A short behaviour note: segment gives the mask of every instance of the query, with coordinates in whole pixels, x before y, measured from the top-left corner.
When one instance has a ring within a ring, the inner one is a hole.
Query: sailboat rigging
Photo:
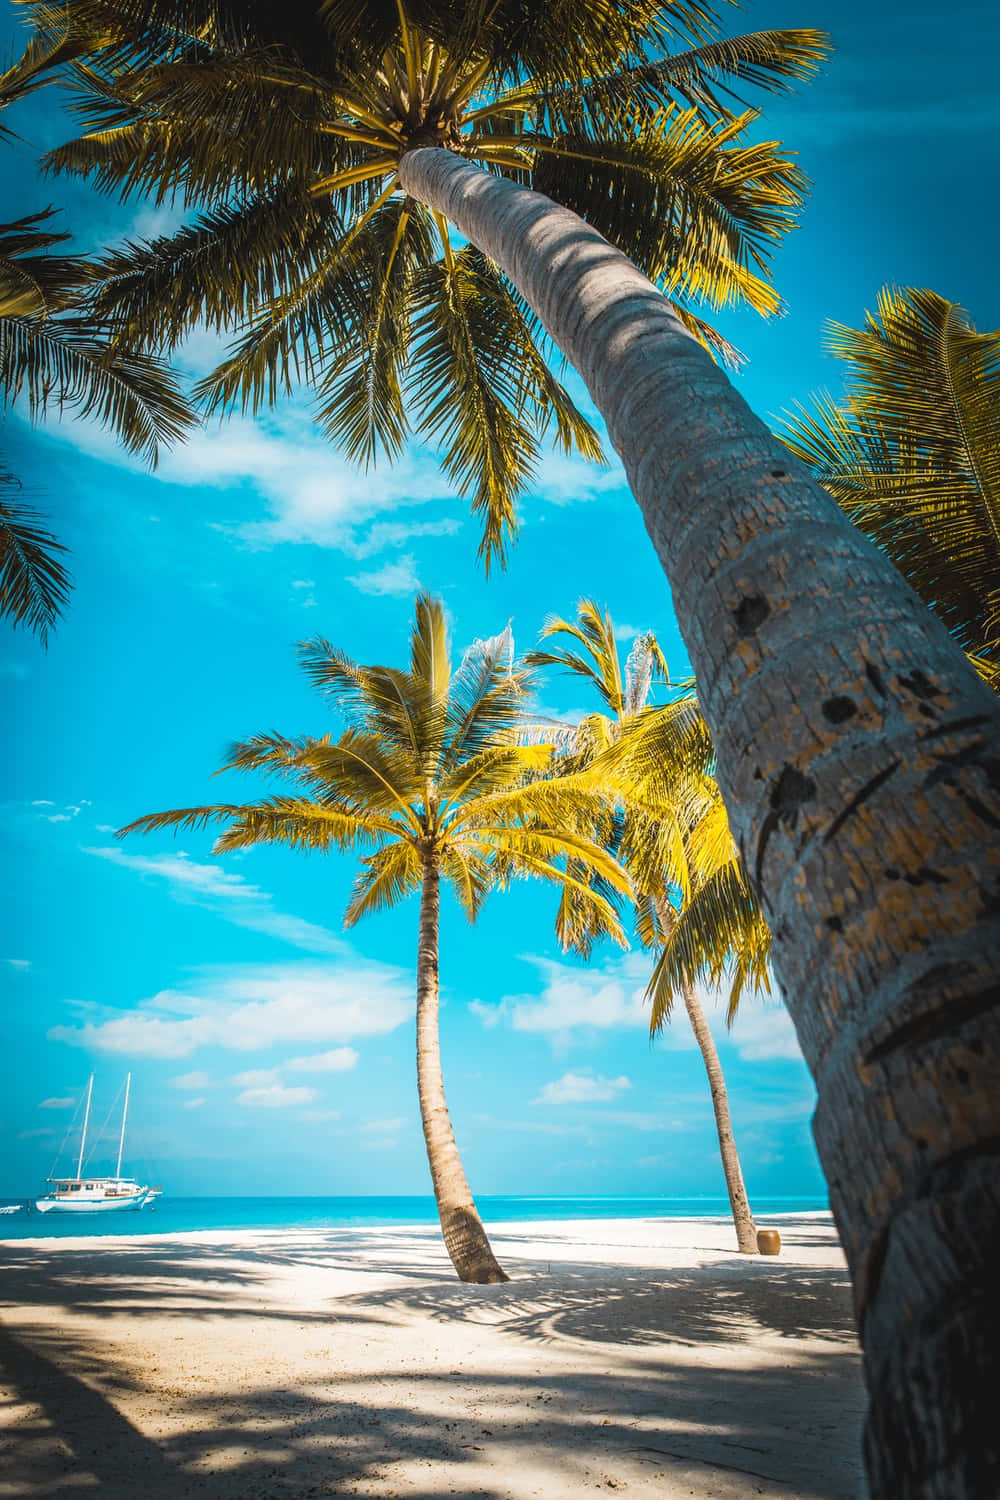
[[[102,1212],[140,1209],[158,1196],[162,1189],[139,1183],[135,1178],[121,1176],[131,1081],[131,1072],[126,1079],[115,1176],[83,1177],[84,1159],[93,1092],[94,1074],[89,1077],[76,1174],[70,1178],[47,1178],[51,1191],[35,1200],[34,1207],[39,1212]]]

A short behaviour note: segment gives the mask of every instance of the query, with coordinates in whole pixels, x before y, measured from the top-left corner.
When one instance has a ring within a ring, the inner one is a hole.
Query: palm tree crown
[[[554,617],[547,622],[541,638],[569,637],[575,645],[558,650],[536,649],[525,658],[532,667],[558,666],[584,679],[600,696],[607,712],[587,714],[570,735],[563,735],[559,747],[573,769],[589,766],[620,794],[624,811],[604,814],[603,836],[632,874],[639,939],[659,954],[650,984],[651,1032],[658,1033],[669,1020],[675,995],[702,980],[714,986],[726,978],[730,986],[730,1020],[735,1014],[743,988],[768,988],[770,935],[742,867],[715,775],[714,749],[691,681],[676,685],[668,702],[654,705],[649,701],[656,678],[670,683],[668,666],[654,634],[638,635],[623,665],[611,617],[591,600],[580,600],[575,621]],[[563,892],[559,933],[584,952],[594,937],[587,929],[588,913],[576,908],[574,891]]]
[[[315,391],[317,416],[326,431],[358,461],[398,453],[411,429],[440,447],[444,469],[482,517],[484,558],[502,558],[518,494],[533,472],[541,438],[550,427],[561,446],[600,458],[598,436],[552,372],[539,320],[493,261],[453,233],[444,217],[401,192],[396,168],[407,150],[437,144],[575,207],[626,250],[672,298],[690,330],[727,358],[737,355],[695,311],[742,301],[767,314],[779,306],[768,272],[770,252],[793,222],[805,181],[776,143],[746,144],[753,111],[733,115],[723,100],[733,82],[775,91],[809,75],[827,50],[816,31],[780,31],[720,40],[712,13],[696,0],[572,7],[479,0],[461,7],[404,0],[392,6],[309,0],[281,6],[213,0],[72,0],[64,7],[28,4],[41,38],[53,46],[67,24],[92,34],[89,65],[74,72],[75,103],[88,134],[49,155],[52,168],[87,174],[104,189],[180,200],[201,214],[177,233],[109,255],[94,305],[135,337],[171,348],[199,321],[240,334],[229,358],[201,383],[210,408],[259,407],[302,380]]]
[[[275,734],[256,735],[233,748],[228,767],[277,774],[289,784],[291,793],[246,803],[206,805],[146,815],[121,832],[223,825],[216,853],[266,843],[306,850],[362,849],[361,868],[344,918],[347,927],[420,891],[421,913],[417,971],[418,1080],[428,1157],[447,1247],[463,1280],[504,1280],[487,1241],[462,1170],[444,1099],[437,1031],[439,886],[447,882],[471,921],[490,890],[520,876],[544,877],[575,889],[596,928],[624,941],[612,903],[587,880],[592,870],[611,891],[627,892],[629,880],[613,858],[586,836],[604,799],[584,777],[544,779],[552,747],[518,743],[517,734],[529,675],[514,665],[510,632],[471,646],[453,673],[441,602],[423,595],[417,599],[409,669],[358,665],[324,639],[303,646],[303,664],[310,679],[339,710],[347,726],[339,737],[289,739]]]

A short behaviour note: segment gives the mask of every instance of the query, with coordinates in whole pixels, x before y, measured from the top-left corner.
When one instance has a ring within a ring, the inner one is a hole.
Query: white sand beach
[[[769,1218],[783,1238],[780,1257],[739,1257],[728,1221],[690,1218],[508,1224],[491,1228],[493,1243],[512,1280],[503,1286],[467,1287],[456,1282],[436,1231],[429,1229],[212,1231],[150,1237],[8,1241],[1,1244],[3,1407],[0,1432],[0,1495],[230,1500],[329,1495],[561,1500],[614,1491],[632,1496],[852,1500],[864,1493],[858,1444],[864,1401],[845,1264],[829,1214]]]

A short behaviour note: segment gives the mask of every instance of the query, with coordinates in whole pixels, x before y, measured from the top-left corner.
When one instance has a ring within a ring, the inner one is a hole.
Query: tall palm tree
[[[780,307],[768,270],[771,251],[794,222],[806,181],[777,144],[746,145],[753,110],[734,117],[722,101],[728,85],[777,90],[812,73],[827,44],[815,31],[766,32],[721,41],[701,0],[629,7],[635,17],[596,25],[575,17],[573,48],[628,67],[596,92],[575,86],[580,57],[561,77],[560,39],[551,55],[539,35],[523,53],[494,57],[506,5],[392,7],[389,30],[366,7],[302,1],[280,8],[219,0],[72,0],[66,7],[28,6],[52,47],[67,26],[96,31],[91,66],[74,74],[75,105],[91,128],[87,136],[48,155],[51,168],[89,175],[103,188],[197,205],[201,216],[174,234],[108,256],[95,306],[135,337],[169,349],[201,321],[241,335],[229,358],[205,379],[200,391],[209,408],[261,407],[302,380],[315,392],[317,419],[338,444],[361,462],[398,454],[411,428],[439,447],[445,471],[482,517],[484,559],[501,558],[516,525],[515,502],[533,473],[541,439],[551,427],[560,446],[600,458],[599,437],[549,368],[544,329],[493,259],[455,234],[446,216],[400,186],[400,153],[418,140],[446,144],[512,180],[551,183],[602,206],[603,222],[661,280],[686,328],[730,362],[740,357],[700,313],[740,301],[767,315]],[[685,38],[696,45],[648,66],[646,53]],[[630,207],[625,215],[606,195],[609,182],[628,188]]]
[[[536,876],[574,887],[599,929],[622,938],[609,900],[563,866],[567,860],[599,875],[612,890],[628,891],[628,879],[611,857],[576,829],[592,822],[601,799],[582,778],[539,780],[552,748],[516,743],[529,674],[513,665],[510,632],[472,645],[453,674],[441,601],[422,595],[417,598],[408,669],[358,665],[327,641],[315,638],[301,649],[308,679],[337,707],[347,726],[339,739],[258,735],[234,747],[226,767],[277,774],[289,784],[289,793],[240,805],[216,804],[147,815],[128,825],[121,833],[225,824],[214,851],[223,852],[265,843],[319,851],[367,849],[344,919],[346,926],[420,892],[417,961],[417,1078],[425,1143],[445,1244],[460,1279],[484,1284],[508,1279],[495,1259],[470,1191],[454,1138],[443,1086],[438,1025],[440,886],[448,883],[471,922],[491,889],[519,876]]]
[[[126,448],[155,463],[160,445],[180,437],[196,419],[162,361],[128,345],[85,305],[84,290],[92,282],[93,266],[82,256],[51,253],[53,247],[71,237],[50,228],[51,208],[0,225],[0,414],[22,394],[31,416],[36,417],[53,408],[68,408],[111,427]],[[42,524],[36,510],[19,499],[0,499],[0,614],[34,629],[44,642],[68,598],[70,578],[58,555],[66,550]],[[79,52],[83,39],[68,23],[54,39],[32,41],[20,61],[0,74],[0,111],[51,81],[57,69]],[[0,493],[13,494],[21,485],[7,467],[0,465]],[[0,120],[0,141],[15,133]]]
[[[576,646],[559,650],[535,649],[524,658],[529,666],[558,666],[582,678],[600,697],[607,712],[588,715],[571,738],[571,763],[593,763],[594,753],[619,741],[647,705],[657,671],[667,675],[667,666],[654,634],[639,636],[624,668],[610,614],[588,599],[579,601],[575,622],[555,617],[546,622],[540,639],[569,636]],[[624,805],[624,825],[614,829],[615,853],[629,869],[639,906],[646,918],[639,931],[652,943],[662,948],[674,933],[683,891],[691,888],[689,821],[672,800],[653,800],[639,813]],[[747,1194],[733,1131],[725,1078],[714,1039],[692,977],[683,977],[678,987],[708,1078],[723,1170],[740,1252],[757,1254],[756,1229]],[[655,1036],[669,1020],[674,987],[663,981],[658,964],[650,1031]],[[651,847],[665,850],[662,864],[651,857]]]
[[[745,403],[674,305],[685,294],[761,293],[768,251],[781,236],[800,192],[798,175],[776,147],[739,145],[741,124],[714,111],[726,79],[775,84],[813,68],[824,44],[815,32],[739,43],[703,39],[710,12],[692,2],[563,6],[556,0],[430,0],[239,3],[234,0],[69,0],[71,13],[119,29],[89,71],[91,135],[52,158],[108,186],[211,201],[199,224],[166,245],[138,248],[109,263],[108,301],[127,327],[177,336],[197,318],[248,315],[251,331],[207,390],[221,400],[266,398],[301,371],[316,380],[331,426],[355,453],[400,442],[401,329],[414,302],[402,294],[416,261],[448,295],[416,309],[418,420],[441,424],[450,470],[502,524],[501,454],[512,442],[515,466],[531,460],[523,417],[551,401],[571,442],[581,430],[519,335],[514,364],[503,355],[523,325],[543,331],[583,377],[622,463],[669,582],[713,740],[732,830],[773,938],[773,965],[818,1090],[815,1137],[853,1279],[870,1399],[866,1454],[873,1497],[970,1496],[999,1481],[991,1390],[1000,1352],[990,1246],[1000,1232],[994,1176],[1000,1019],[993,1001],[1000,934],[1000,791],[996,757],[1000,704],[907,584]],[[471,307],[495,333],[491,365],[467,332]],[[428,267],[419,242],[436,234],[443,251]],[[66,7],[30,8],[50,30]],[[694,47],[671,54],[685,25]],[[513,405],[493,396],[505,376]]]
[[[962,308],[928,289],[885,287],[878,294],[876,314],[868,313],[862,330],[831,323],[827,343],[828,351],[846,362],[845,399],[838,404],[825,394],[813,398],[812,409],[788,416],[778,431],[793,453],[805,462],[850,518],[885,551],[931,609],[937,612],[986,677],[1000,687],[1000,331],[978,333]]]

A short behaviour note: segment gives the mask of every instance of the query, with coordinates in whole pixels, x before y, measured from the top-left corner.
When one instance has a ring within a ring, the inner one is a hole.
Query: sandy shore
[[[617,1490],[638,1497],[793,1497],[852,1500],[864,1494],[858,1450],[863,1396],[844,1260],[828,1215],[776,1219],[784,1241],[780,1258],[738,1257],[731,1224],[709,1219],[585,1221],[498,1226],[491,1237],[513,1280],[500,1287],[463,1287],[453,1277],[436,1232],[423,1228],[362,1231],[262,1231],[4,1242],[0,1342],[5,1399],[0,1421],[0,1495],[233,1500],[334,1495],[562,1500]]]

